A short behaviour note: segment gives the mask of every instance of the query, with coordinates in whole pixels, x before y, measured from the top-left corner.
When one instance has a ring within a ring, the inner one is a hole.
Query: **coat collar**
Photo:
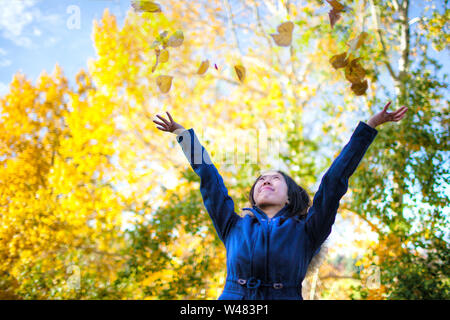
[[[252,208],[243,208],[243,210],[249,210],[253,212],[258,219],[259,220],[269,220],[269,219],[266,213],[258,207],[255,205],[254,204]],[[287,209],[288,205],[285,205],[281,210],[274,215],[271,219],[273,219],[277,217],[284,216],[287,212],[288,210]]]

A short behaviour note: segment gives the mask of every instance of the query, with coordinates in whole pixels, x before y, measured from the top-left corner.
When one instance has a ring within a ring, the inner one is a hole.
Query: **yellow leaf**
[[[202,75],[208,70],[209,66],[209,60],[204,60],[201,64],[197,72],[197,74]]]
[[[246,68],[241,65],[236,65],[235,67],[234,65],[235,71],[238,77],[241,82],[244,82],[246,73],[245,69]]]
[[[168,42],[168,46],[173,47],[178,47],[182,45],[184,40],[184,36],[182,31],[181,30],[177,30],[169,39]]]
[[[155,64],[152,68],[152,74],[155,71],[159,63],[159,59],[160,55],[161,52],[159,48],[155,48],[155,52],[156,58]]]
[[[144,0],[135,0],[137,1],[132,1],[132,6],[136,12],[143,12],[154,13],[161,12],[161,8],[160,5],[152,1]]]
[[[148,12],[152,13],[161,12],[161,7],[159,4],[152,1],[144,0],[134,0],[136,1],[132,1],[132,6],[136,11],[141,12]]]
[[[161,50],[159,58],[159,62],[162,63],[166,63],[169,59],[169,51],[165,49],[164,49],[162,50]]]
[[[156,78],[156,82],[159,88],[162,93],[166,93],[170,90],[172,83],[173,76],[161,75]]]

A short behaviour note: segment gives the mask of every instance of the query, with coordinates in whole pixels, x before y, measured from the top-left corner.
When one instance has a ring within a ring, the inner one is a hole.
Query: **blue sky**
[[[44,70],[51,74],[56,63],[61,65],[68,80],[73,83],[76,74],[82,67],[87,68],[87,61],[89,57],[95,58],[95,51],[92,44],[91,36],[94,19],[100,19],[106,7],[118,18],[119,25],[121,25],[125,17],[127,10],[131,8],[131,1],[107,0],[0,0],[0,95],[5,93],[8,85],[11,81],[14,74],[20,71],[35,83],[40,73]],[[79,26],[73,24],[73,18],[79,8],[80,22]]]

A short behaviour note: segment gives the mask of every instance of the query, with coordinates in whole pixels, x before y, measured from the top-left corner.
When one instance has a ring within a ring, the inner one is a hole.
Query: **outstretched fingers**
[[[402,107],[401,109],[397,110],[393,116],[394,121],[398,121],[402,119],[405,115],[408,109],[408,107],[404,107],[406,106]]]
[[[384,107],[382,111],[383,112],[387,112],[387,110],[389,106],[391,103],[391,101],[389,101]]]

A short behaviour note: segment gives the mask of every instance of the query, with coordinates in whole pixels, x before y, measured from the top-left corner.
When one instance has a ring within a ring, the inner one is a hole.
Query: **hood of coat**
[[[255,205],[251,208],[244,208],[241,210],[247,210],[251,211],[254,215],[259,221],[259,222],[268,220],[269,219],[266,213],[259,208]],[[289,211],[287,210],[288,206],[287,203],[283,208],[272,217],[272,219],[282,216],[283,216]]]

